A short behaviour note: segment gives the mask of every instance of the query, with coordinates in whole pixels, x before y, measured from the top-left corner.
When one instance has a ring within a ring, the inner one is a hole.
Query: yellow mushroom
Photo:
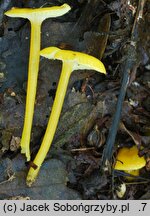
[[[116,159],[116,163],[114,167],[114,169],[119,170],[125,171],[124,172],[135,176],[139,176],[139,170],[145,166],[146,165],[146,161],[144,157],[139,157],[138,153],[138,149],[135,145],[130,148],[124,147],[119,149]]]
[[[31,29],[30,50],[29,64],[28,71],[28,82],[27,89],[26,104],[25,117],[23,130],[21,142],[21,153],[25,154],[28,162],[30,159],[30,140],[32,124],[34,110],[34,106],[36,94],[37,80],[38,76],[40,51],[41,35],[41,25],[44,20],[48,18],[57,17],[63,15],[69,11],[71,9],[69,5],[65,4],[61,5],[63,6],[55,6],[51,7],[34,9],[28,8],[13,8],[4,14],[10,17],[15,17],[26,18],[30,21],[31,25]]]
[[[43,56],[49,59],[54,59],[61,60],[62,62],[62,69],[60,78],[57,89],[55,98],[47,128],[40,148],[33,162],[33,164],[35,164],[37,168],[35,170],[32,166],[30,169],[27,178],[27,183],[29,186],[34,182],[36,177],[43,162],[47,154],[52,142],[56,129],[58,123],[64,100],[69,80],[71,73],[75,70],[95,70],[101,73],[106,73],[105,67],[104,66],[102,62],[94,57],[83,53],[66,50],[62,50],[56,47],[51,47],[43,49],[40,53],[42,57]]]

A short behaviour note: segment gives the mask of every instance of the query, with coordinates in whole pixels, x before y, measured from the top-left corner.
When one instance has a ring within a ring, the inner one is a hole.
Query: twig
[[[92,147],[88,147],[90,148],[84,148],[72,149],[71,152],[80,152],[81,150],[81,152],[94,150],[96,148]]]
[[[123,103],[125,98],[126,92],[130,77],[130,72],[135,64],[136,64],[136,52],[138,36],[137,31],[140,17],[141,18],[142,18],[143,10],[146,0],[139,0],[138,6],[134,22],[131,34],[131,40],[127,53],[128,58],[126,60],[122,66],[123,70],[123,75],[122,82],[118,99],[116,109],[116,111],[113,118],[112,124],[110,128],[107,140],[106,145],[103,152],[102,163],[103,167],[106,166],[111,170],[112,157],[113,153],[113,149],[115,141],[118,128],[121,116],[122,108]]]
[[[5,183],[13,181],[15,178],[15,173],[12,173],[14,174],[10,175],[8,179],[1,182],[0,181],[0,185]]]

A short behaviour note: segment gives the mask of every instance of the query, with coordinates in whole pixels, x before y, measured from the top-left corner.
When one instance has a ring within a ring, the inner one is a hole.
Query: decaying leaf
[[[142,142],[141,137],[141,136],[134,132],[132,132],[126,128],[123,122],[121,122],[120,125],[121,129],[125,131],[126,133],[127,131],[127,133],[132,139],[137,146],[140,146]]]

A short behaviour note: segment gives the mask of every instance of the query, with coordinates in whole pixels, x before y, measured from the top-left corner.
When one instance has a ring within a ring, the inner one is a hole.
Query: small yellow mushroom
[[[55,59],[63,61],[61,74],[57,89],[55,98],[47,128],[41,145],[39,150],[33,162],[37,168],[35,170],[32,166],[30,169],[27,178],[27,183],[29,186],[34,182],[36,177],[43,162],[47,154],[52,142],[57,126],[62,108],[69,80],[71,73],[75,70],[94,70],[105,74],[106,72],[105,68],[102,62],[94,57],[83,53],[66,50],[62,50],[56,47],[51,47],[43,49],[40,53],[42,57],[43,56],[49,59]]]
[[[116,163],[114,167],[114,169],[119,170],[121,170],[125,172],[126,173],[130,174],[134,176],[139,176],[139,170],[145,166],[146,165],[146,161],[144,157],[139,157],[138,153],[138,149],[135,145],[130,148],[124,147],[119,149],[116,159]],[[131,180],[130,176],[128,179]]]
[[[21,153],[25,154],[28,162],[30,159],[30,140],[32,124],[34,109],[35,100],[38,75],[39,67],[40,48],[41,38],[41,25],[44,20],[48,18],[51,18],[61,16],[68,12],[71,8],[68,4],[64,4],[61,6],[57,6],[42,8],[35,9],[27,8],[13,8],[4,14],[10,17],[15,17],[26,18],[30,21],[31,25],[31,29],[30,50],[29,64],[28,73],[28,82],[27,89],[26,104],[25,117],[23,130],[21,142]]]

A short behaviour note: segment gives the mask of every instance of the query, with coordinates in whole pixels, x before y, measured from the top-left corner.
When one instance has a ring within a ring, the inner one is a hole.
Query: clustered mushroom
[[[57,59],[62,61],[62,69],[57,89],[55,98],[45,134],[42,143],[38,152],[33,162],[33,166],[30,167],[27,177],[27,183],[30,187],[35,180],[37,176],[41,166],[49,150],[53,140],[58,123],[62,108],[69,80],[71,73],[75,70],[94,70],[105,74],[106,72],[105,68],[102,62],[94,57],[83,53],[67,50],[63,50],[56,47],[49,47],[44,49],[40,51],[41,35],[41,25],[44,20],[48,18],[61,16],[68,12],[71,8],[68,4],[64,4],[61,6],[56,6],[44,8],[34,9],[27,9],[13,8],[5,13],[8,16],[12,17],[16,17],[27,18],[31,23],[30,55],[29,59],[28,76],[28,84],[27,89],[26,104],[24,124],[21,142],[21,153],[25,154],[28,162],[30,159],[30,140],[35,101],[39,66],[39,61],[40,55],[51,60]],[[114,167],[114,169],[123,171],[134,176],[138,176],[141,168],[145,166],[146,162],[145,157],[139,157],[137,145],[130,148],[124,147],[119,149]]]
[[[31,23],[30,55],[29,59],[28,76],[28,84],[27,89],[26,104],[24,124],[22,136],[21,141],[21,153],[25,154],[28,162],[30,159],[30,140],[33,117],[38,75],[39,67],[39,61],[40,55],[51,60],[57,59],[62,61],[62,69],[59,81],[57,88],[56,94],[51,113],[43,140],[38,152],[33,162],[33,166],[30,167],[27,177],[27,183],[30,187],[35,180],[37,176],[41,166],[49,150],[53,140],[58,123],[62,108],[69,80],[71,73],[75,70],[94,70],[106,74],[105,68],[102,62],[94,57],[87,54],[68,50],[63,50],[56,47],[49,47],[44,49],[40,51],[41,35],[41,25],[44,20],[48,18],[61,16],[68,12],[71,8],[68,4],[64,4],[61,6],[56,6],[44,8],[34,9],[29,8],[23,9],[17,8],[13,8],[5,13],[8,16],[12,17],[16,17],[27,18]],[[114,169],[123,171],[127,173],[135,176],[139,176],[139,170],[146,165],[146,161],[144,157],[139,157],[137,145],[130,148],[125,147],[119,149],[114,167]]]
[[[42,23],[45,19],[50,18],[61,16],[68,12],[71,8],[68,4],[64,4],[61,6],[57,6],[42,8],[35,9],[27,8],[21,9],[23,8],[13,8],[5,13],[6,16],[13,17],[26,18],[30,21],[31,25],[31,30],[30,49],[30,53],[28,71],[28,82],[27,87],[26,106],[24,124],[22,136],[21,141],[21,153],[25,154],[28,162],[30,159],[30,140],[32,124],[34,109],[35,100],[36,94],[37,83],[39,67],[40,50],[41,38],[41,27]]]
[[[32,9],[27,9],[13,8],[5,13],[8,16],[13,17],[17,17],[26,18],[30,20],[31,24],[31,30],[30,53],[28,75],[28,83],[26,101],[26,105],[24,125],[21,142],[21,153],[25,153],[28,162],[30,159],[30,139],[32,124],[34,110],[34,106],[36,94],[37,81],[38,75],[39,65],[39,61],[40,55],[45,57],[49,59],[55,59],[63,61],[62,70],[56,93],[56,94],[49,121],[42,143],[38,152],[33,162],[33,166],[31,166],[27,177],[27,183],[30,187],[35,180],[42,164],[52,143],[59,119],[63,104],[69,80],[71,73],[75,70],[84,70],[82,69],[90,70],[94,70],[105,74],[106,72],[105,68],[102,62],[94,57],[83,53],[67,50],[62,50],[56,47],[51,47],[43,49],[40,53],[40,44],[41,40],[40,31],[42,22],[47,18],[60,16],[66,13],[70,10],[70,6],[66,4],[61,5],[63,6],[56,6],[48,8]]]

